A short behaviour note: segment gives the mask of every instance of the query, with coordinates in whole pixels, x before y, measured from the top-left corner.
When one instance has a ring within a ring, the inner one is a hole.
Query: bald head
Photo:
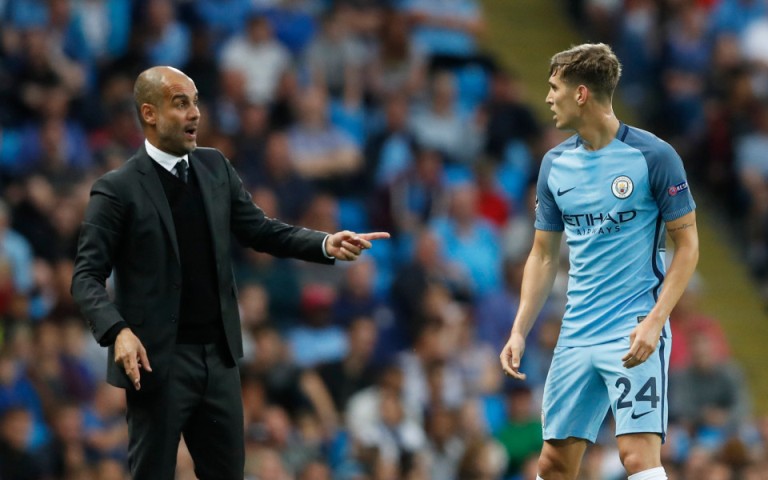
[[[168,85],[171,81],[189,77],[181,71],[175,68],[167,66],[156,66],[148,69],[139,74],[134,85],[134,98],[140,121],[144,123],[143,117],[141,113],[141,106],[144,104],[150,104],[156,106],[160,106],[163,99],[163,87]]]
[[[197,133],[200,117],[200,111],[198,107],[198,93],[193,80],[177,69],[165,66],[157,66],[144,71],[137,77],[134,87],[134,97],[142,128],[147,141],[164,152],[180,156],[190,152],[196,148]]]

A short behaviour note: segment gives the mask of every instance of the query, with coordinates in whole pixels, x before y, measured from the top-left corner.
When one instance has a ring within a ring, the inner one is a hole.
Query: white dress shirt
[[[172,174],[176,175],[175,168],[179,160],[183,159],[189,164],[188,153],[181,157],[178,157],[162,151],[153,145],[147,140],[145,138],[145,147],[149,156],[156,162]]]

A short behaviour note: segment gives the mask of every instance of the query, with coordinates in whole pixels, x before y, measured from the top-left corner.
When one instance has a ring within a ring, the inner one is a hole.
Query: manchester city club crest
[[[625,199],[631,195],[633,191],[634,187],[632,180],[627,176],[618,176],[612,183],[612,191],[615,196],[620,199]]]

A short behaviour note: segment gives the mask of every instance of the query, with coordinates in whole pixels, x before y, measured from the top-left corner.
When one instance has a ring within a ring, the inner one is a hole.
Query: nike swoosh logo
[[[631,418],[634,419],[638,419],[644,416],[653,412],[653,410],[638,414],[637,415],[634,411],[631,415]]]
[[[558,187],[557,196],[561,196],[569,192],[575,188],[577,187],[571,187],[571,188],[564,190],[560,190]]]

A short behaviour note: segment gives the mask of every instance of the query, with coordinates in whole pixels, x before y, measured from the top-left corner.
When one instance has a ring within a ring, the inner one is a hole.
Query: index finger
[[[373,240],[383,239],[390,238],[390,234],[387,232],[372,232],[368,233],[363,233],[356,235],[359,239],[368,241]]]
[[[633,345],[628,352],[622,359],[623,366],[626,368],[631,368],[643,362],[640,362],[637,353],[638,348],[633,343]]]
[[[522,380],[526,380],[526,374],[519,371],[519,359],[514,359],[512,355],[509,355],[503,352],[500,359],[501,361],[502,367],[505,373],[516,379]]]
[[[507,374],[513,378],[520,380],[524,380],[528,377],[527,376],[526,374],[521,372],[518,370],[510,368],[505,366],[504,369]]]
[[[621,361],[624,362],[634,357],[637,350],[637,349],[638,348],[633,345],[626,354],[622,357],[621,356]]]
[[[139,385],[140,376],[137,358],[135,354],[128,356],[127,361],[125,365],[126,374],[135,386]]]
[[[628,361],[628,360],[636,355],[639,349],[639,347],[638,342],[633,339],[631,342],[630,347],[628,351],[622,358],[623,363]]]
[[[140,365],[146,370],[150,372],[152,371],[146,351],[146,349],[142,346],[139,352],[140,361]]]

